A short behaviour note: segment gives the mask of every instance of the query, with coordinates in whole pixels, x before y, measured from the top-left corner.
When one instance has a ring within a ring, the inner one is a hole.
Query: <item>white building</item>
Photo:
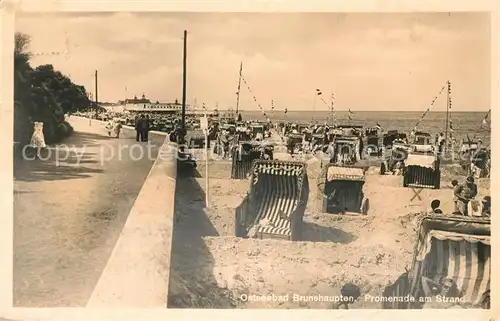
[[[176,100],[172,103],[168,103],[152,102],[143,95],[141,99],[137,99],[135,96],[134,99],[126,99],[124,102],[124,110],[130,112],[138,113],[142,112],[163,113],[180,113],[182,110],[182,105]],[[186,110],[189,110],[189,106],[186,104]]]

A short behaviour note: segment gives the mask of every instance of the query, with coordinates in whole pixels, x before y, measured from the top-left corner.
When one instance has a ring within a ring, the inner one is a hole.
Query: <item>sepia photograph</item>
[[[393,12],[389,13],[291,12],[184,12],[20,13],[15,17],[14,78],[14,191],[13,306],[18,307],[104,307],[117,305],[180,309],[490,309],[491,243],[491,20],[488,12]]]

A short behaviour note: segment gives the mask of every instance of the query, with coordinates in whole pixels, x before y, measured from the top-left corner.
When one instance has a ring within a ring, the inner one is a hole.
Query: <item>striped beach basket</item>
[[[400,276],[396,281],[385,289],[383,296],[387,298],[392,297],[400,298],[408,295],[414,298],[413,302],[390,302],[384,301],[383,308],[388,309],[418,309],[423,307],[424,292],[422,282],[422,276],[437,282],[444,278],[451,279],[456,286],[462,305],[477,307],[488,293],[490,289],[491,267],[491,239],[490,220],[486,218],[457,216],[428,215],[423,217],[419,225],[418,237],[414,251],[414,256],[411,268]]]
[[[303,217],[305,212],[309,191],[306,164],[302,162],[281,161],[273,160],[257,160],[253,163],[249,193],[236,210],[236,237],[263,238],[294,240],[299,240],[301,237]]]

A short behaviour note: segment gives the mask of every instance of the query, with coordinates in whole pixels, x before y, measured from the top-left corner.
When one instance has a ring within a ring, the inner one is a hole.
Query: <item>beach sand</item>
[[[427,210],[432,199],[440,199],[443,213],[451,213],[453,208],[451,180],[465,178],[459,165],[447,165],[442,167],[441,190],[424,189],[420,194],[421,200],[410,201],[414,195],[413,189],[402,187],[402,176],[379,175],[379,167],[370,167],[366,173],[365,196],[371,201],[368,216],[324,214],[318,210],[316,179],[321,170],[321,162],[308,160],[308,174],[310,182],[310,195],[304,219],[304,241],[298,242],[271,240],[243,239],[234,237],[235,208],[240,204],[250,187],[250,180],[230,180],[230,162],[213,162],[209,164],[209,207],[205,203],[205,163],[199,163],[197,177],[178,177],[176,191],[176,219],[173,237],[170,286],[168,307],[174,308],[328,308],[332,303],[319,301],[315,302],[293,301],[293,295],[307,296],[311,295],[334,296],[339,295],[341,286],[350,281],[361,288],[362,296],[351,308],[381,308],[381,303],[363,299],[366,293],[379,298],[385,287],[396,280],[412,262],[414,243],[416,238],[415,223],[418,213]],[[289,299],[281,301],[268,300],[253,302],[241,299],[248,295],[273,295],[280,296],[289,294]],[[489,179],[480,179],[478,183],[479,193],[478,198],[489,194]]]

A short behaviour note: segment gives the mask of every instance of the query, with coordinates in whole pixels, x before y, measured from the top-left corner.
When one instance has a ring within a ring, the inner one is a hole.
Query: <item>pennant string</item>
[[[252,96],[252,97],[254,101],[257,105],[263,114],[265,117],[266,115],[265,111],[264,109],[260,103],[258,103],[257,99],[253,91],[250,86],[247,82],[245,78],[244,78],[242,73],[240,70],[240,75],[243,82],[246,86],[248,90]],[[273,106],[272,108],[274,108]]]
[[[439,96],[443,93],[446,88],[448,84],[448,81],[447,84],[442,86],[442,87],[438,93],[433,99],[430,105],[422,115],[418,121],[416,123],[413,128],[413,131],[416,131],[418,127],[430,110],[434,105],[436,101],[437,101]],[[448,88],[450,88],[449,85]]]

